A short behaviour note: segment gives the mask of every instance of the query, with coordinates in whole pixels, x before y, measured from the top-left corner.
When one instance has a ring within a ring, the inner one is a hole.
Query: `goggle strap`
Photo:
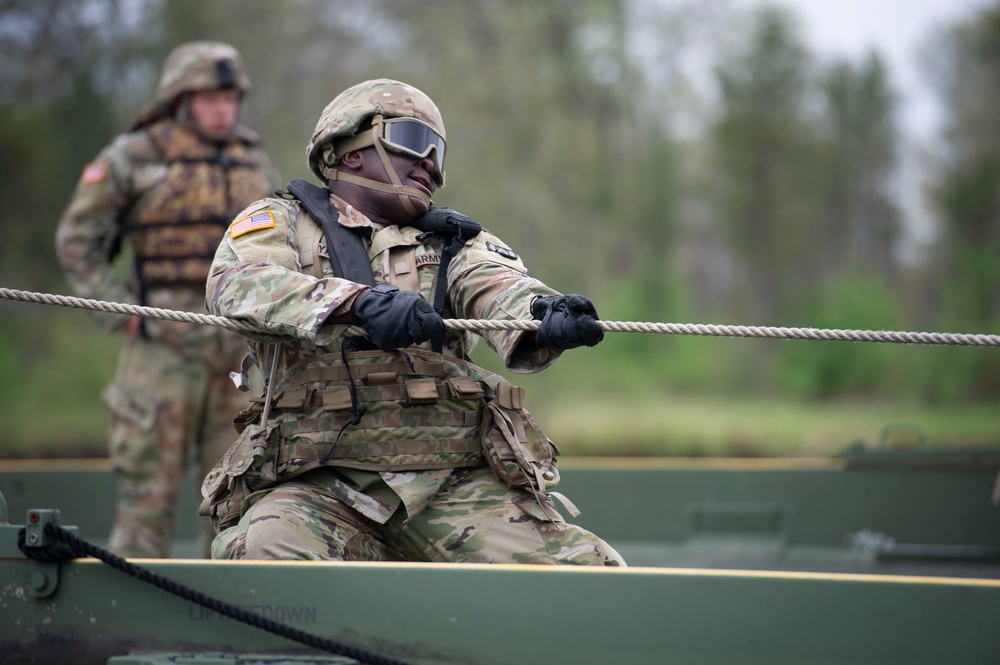
[[[380,114],[376,114],[372,119],[372,125],[370,130],[358,133],[337,143],[335,158],[338,159],[349,152],[362,149],[374,145],[378,145],[379,141],[382,123],[385,117]]]
[[[371,133],[366,131],[338,142],[335,156],[337,160],[345,154],[354,150],[359,150],[373,145],[376,142]]]

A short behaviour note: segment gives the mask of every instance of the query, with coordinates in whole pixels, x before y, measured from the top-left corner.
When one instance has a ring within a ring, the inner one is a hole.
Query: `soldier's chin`
[[[205,127],[198,122],[195,126],[199,134],[206,139],[214,141],[226,139],[230,134],[233,128],[233,125],[221,126]]]
[[[408,198],[416,213],[415,217],[421,216],[429,210],[433,203],[413,195],[409,195]]]

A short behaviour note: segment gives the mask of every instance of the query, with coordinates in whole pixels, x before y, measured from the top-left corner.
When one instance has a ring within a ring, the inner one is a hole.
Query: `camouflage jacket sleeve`
[[[448,269],[448,296],[457,318],[501,320],[531,320],[530,305],[535,297],[557,295],[556,291],[528,275],[521,259],[495,236],[484,230],[455,256]],[[500,355],[509,371],[523,373],[537,372],[553,363],[560,353],[545,349],[536,349],[524,331],[484,331],[483,335],[490,347]]]
[[[355,299],[367,286],[336,278],[316,278],[301,271],[297,233],[297,216],[305,214],[297,203],[268,197],[252,204],[237,216],[225,234],[216,253],[207,283],[206,306],[212,314],[238,319],[253,325],[259,332],[246,335],[263,342],[291,336],[318,344],[325,344],[345,329],[344,325],[323,325],[328,317],[347,314]]]
[[[127,147],[130,136],[124,135],[117,139],[84,168],[72,198],[59,222],[56,235],[56,250],[59,263],[70,286],[78,297],[137,304],[138,297],[113,264],[116,244],[121,242],[121,227],[120,219],[130,200],[130,177],[131,165]],[[113,329],[121,325],[126,317],[119,315],[100,314],[96,320],[103,326]]]

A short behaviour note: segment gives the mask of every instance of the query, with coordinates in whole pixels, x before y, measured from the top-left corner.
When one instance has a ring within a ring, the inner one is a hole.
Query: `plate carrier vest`
[[[268,183],[255,147],[248,139],[234,135],[219,149],[178,126],[170,119],[151,124],[145,131],[168,168],[164,180],[127,213],[124,230],[135,250],[136,275],[139,281],[140,303],[145,304],[145,291],[152,286],[183,284],[205,284],[216,249],[232,218],[246,205],[268,193]]]

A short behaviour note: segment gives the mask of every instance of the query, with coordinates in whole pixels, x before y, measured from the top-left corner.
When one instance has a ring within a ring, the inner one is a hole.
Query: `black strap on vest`
[[[411,225],[422,232],[418,239],[423,241],[434,235],[438,235],[449,241],[444,248],[439,267],[436,292],[433,305],[438,314],[442,314],[447,287],[447,272],[451,261],[465,243],[478,235],[482,230],[482,226],[477,222],[449,208],[431,208],[427,213],[413,221]]]
[[[288,192],[301,203],[310,216],[320,224],[326,237],[332,268],[336,277],[375,287],[375,281],[369,257],[360,234],[338,223],[339,214],[329,203],[330,190],[312,184],[302,179],[294,179],[287,184]],[[280,197],[284,192],[277,192]]]
[[[367,251],[359,234],[338,223],[339,214],[329,203],[330,190],[313,185],[302,179],[294,179],[287,184],[288,192],[299,201],[311,217],[320,223],[328,243],[330,259],[335,276],[358,283],[375,286],[374,276]],[[410,224],[422,233],[417,239],[424,241],[436,235],[448,241],[443,249],[438,274],[433,306],[437,314],[442,314],[447,290],[447,273],[450,262],[467,241],[477,236],[482,230],[481,224],[449,208],[432,208]],[[435,343],[433,350],[438,353],[442,351],[440,344]],[[284,196],[284,192],[278,191],[278,196]]]

